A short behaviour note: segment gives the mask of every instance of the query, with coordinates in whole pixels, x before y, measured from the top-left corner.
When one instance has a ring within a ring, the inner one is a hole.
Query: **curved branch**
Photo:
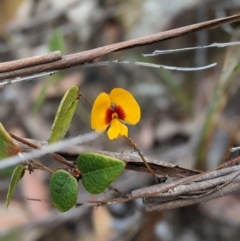
[[[190,25],[183,27],[175,29],[154,34],[147,36],[134,39],[101,47],[73,54],[63,56],[60,60],[48,63],[39,64],[35,66],[28,67],[20,69],[16,69],[12,71],[0,73],[0,80],[4,80],[19,77],[32,75],[44,72],[48,72],[68,68],[88,62],[96,58],[107,54],[113,52],[139,46],[146,45],[181,36],[191,32],[194,32],[202,30],[206,30],[211,28],[215,28],[225,24],[235,22],[240,20],[240,14],[227,17],[221,18]],[[1,63],[0,68],[1,70]]]

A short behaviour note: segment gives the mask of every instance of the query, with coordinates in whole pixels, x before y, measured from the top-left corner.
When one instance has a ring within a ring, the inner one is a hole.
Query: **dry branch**
[[[24,69],[24,68],[38,65],[46,63],[50,63],[61,59],[61,52],[59,51],[55,51],[43,55],[30,57],[12,61],[5,62],[0,64],[0,73],[7,72],[20,69]]]
[[[200,171],[183,168],[176,165],[158,160],[152,160],[146,158],[147,161],[155,173],[155,174],[168,177],[178,177],[176,178],[192,176],[201,173]],[[94,151],[92,152],[103,154],[112,157],[117,158],[125,162],[126,162],[126,169],[136,171],[149,173],[146,167],[142,161],[141,158],[135,155],[130,155],[122,153],[111,152],[107,151]],[[88,151],[80,146],[72,146],[67,148],[67,150],[63,150],[56,153],[69,160],[75,162],[78,156],[82,153]],[[11,135],[15,140],[16,144],[20,145],[21,151],[25,153],[31,152],[33,149],[29,146],[19,141],[15,135]],[[49,143],[46,141],[42,141],[30,139],[23,139],[31,143],[39,148],[46,147]]]
[[[103,205],[124,202],[140,198],[143,198],[145,206],[148,211],[153,211],[158,210],[158,211],[190,205],[206,201],[224,196],[237,191],[240,187],[240,166],[225,167],[222,165],[223,169],[208,171],[204,173],[199,173],[198,171],[182,168],[172,164],[154,160],[147,160],[148,162],[157,174],[166,176],[167,175],[178,179],[171,179],[167,182],[133,191],[127,198],[119,198],[100,201],[88,202],[93,205]],[[135,156],[105,151],[97,152],[99,153],[120,159],[127,163],[126,168],[130,170],[141,171],[148,172],[141,159]],[[59,153],[63,156],[70,156],[73,161],[77,156],[83,152],[78,146],[72,146],[70,153],[64,150]],[[41,148],[47,145],[47,141],[38,141],[30,139],[26,139]],[[17,142],[26,153],[32,150],[28,147],[20,142]],[[237,163],[234,159],[232,163]]]
[[[181,36],[191,32],[197,32],[195,31],[205,30],[218,27],[224,24],[235,22],[240,20],[240,14],[228,17],[216,19],[179,28],[139,38],[122,42],[101,47],[94,49],[81,52],[73,54],[63,56],[60,60],[53,62],[40,64],[38,65],[20,69],[15,69],[15,70],[3,73],[0,73],[0,80],[5,80],[13,78],[34,75],[39,73],[52,71],[59,70],[82,64],[90,61],[98,57],[105,55],[109,53],[134,47],[146,45]],[[0,68],[1,70],[1,63]]]
[[[238,183],[232,183],[227,186],[222,188],[223,189],[216,189],[216,192],[213,193],[209,195],[197,198],[191,199],[180,199],[180,198],[177,200],[169,201],[158,204],[157,203],[150,205],[149,204],[146,208],[147,211],[161,211],[180,207],[187,206],[199,203],[208,201],[214,199],[215,199],[234,193],[239,190],[240,186],[240,185],[239,181]]]
[[[239,190],[240,184],[240,166],[234,166],[218,170],[213,171],[202,175],[194,180],[185,184],[176,186],[176,187],[168,191],[152,197],[147,197],[143,200],[149,211],[157,210],[159,211],[179,207],[190,205],[217,198],[230,194]],[[147,196],[151,193],[161,192],[170,186],[179,183],[179,180],[173,182],[156,185],[154,186],[133,191],[131,196]],[[184,182],[184,179],[180,180]]]

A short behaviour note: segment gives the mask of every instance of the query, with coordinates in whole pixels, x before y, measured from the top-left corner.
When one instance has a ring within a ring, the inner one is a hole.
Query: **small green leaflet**
[[[49,139],[49,143],[53,143],[58,141],[62,139],[65,135],[70,125],[72,118],[74,114],[80,97],[80,93],[78,87],[74,86],[67,91],[62,100],[60,104],[56,115],[53,124],[50,137]]]
[[[6,207],[8,207],[10,203],[12,196],[15,190],[20,179],[24,176],[25,170],[23,165],[21,164],[17,166],[16,166],[12,174],[12,175],[8,191],[6,201]]]
[[[86,153],[79,155],[77,159],[77,166],[80,171],[81,171],[82,177],[82,181],[83,185],[88,192],[94,194],[98,194],[102,192],[121,174],[125,167],[125,163],[122,161],[118,159],[100,154],[90,153]]]
[[[66,171],[62,170],[57,170],[52,176],[50,182],[50,191],[51,199],[55,207],[61,212],[65,212],[72,208],[76,203],[77,199],[78,191],[78,187],[77,180]]]
[[[14,144],[12,139],[11,137],[5,129],[1,123],[0,124],[0,160],[1,160],[10,156],[18,154],[19,150],[20,152],[20,148],[19,146]]]

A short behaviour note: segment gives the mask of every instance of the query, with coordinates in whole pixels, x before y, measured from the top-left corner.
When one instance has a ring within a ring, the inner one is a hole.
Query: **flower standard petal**
[[[120,122],[119,123],[120,131],[119,135],[121,136],[125,136],[128,137],[128,129],[126,125]]]
[[[110,92],[109,96],[112,104],[116,104],[114,105],[121,107],[124,112],[124,119],[120,119],[123,121],[129,124],[135,124],[140,120],[141,114],[140,108],[137,102],[130,92],[120,88],[115,88]]]
[[[106,116],[108,108],[111,106],[111,102],[108,94],[104,93],[101,93],[96,99],[93,105],[92,111],[91,114],[91,128],[98,132],[102,132],[102,131],[106,130],[106,129],[110,123],[106,123]]]
[[[107,133],[110,140],[114,139],[118,137],[120,132],[120,123],[118,119],[116,118],[115,117],[112,121]]]

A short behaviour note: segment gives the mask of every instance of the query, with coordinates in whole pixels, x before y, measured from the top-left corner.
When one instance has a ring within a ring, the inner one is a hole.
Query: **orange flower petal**
[[[111,123],[110,128],[109,128],[107,133],[110,140],[114,139],[118,137],[120,133],[120,124],[121,124],[119,120],[116,118],[114,118]]]
[[[96,99],[93,105],[92,111],[91,114],[91,126],[95,131],[100,132],[105,131],[108,126],[105,121],[107,108],[108,109],[111,105],[111,103],[109,95],[105,93],[101,93]]]
[[[124,117],[123,121],[129,124],[135,124],[140,120],[141,114],[140,108],[137,102],[130,92],[120,88],[114,88],[109,95],[110,97],[111,103],[121,107],[123,110],[125,114],[125,119]]]

